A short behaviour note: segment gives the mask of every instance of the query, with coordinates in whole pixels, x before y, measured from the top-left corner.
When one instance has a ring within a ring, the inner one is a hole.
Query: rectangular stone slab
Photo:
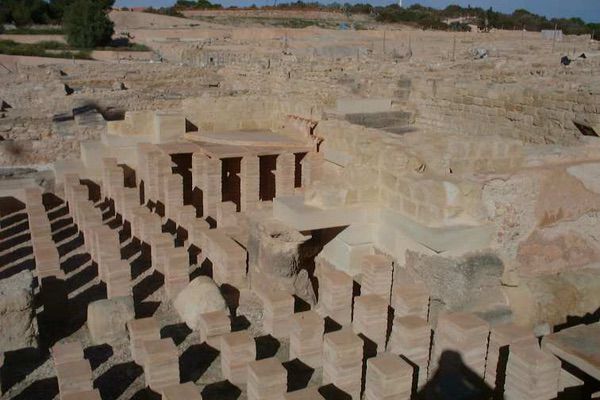
[[[600,324],[596,323],[591,325],[580,325],[560,331],[560,332],[545,336],[542,341],[542,348],[550,352],[559,358],[573,365],[592,377],[596,379],[600,380]]]

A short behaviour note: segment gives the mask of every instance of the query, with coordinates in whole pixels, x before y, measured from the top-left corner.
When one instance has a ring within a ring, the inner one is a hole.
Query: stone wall
[[[306,100],[279,98],[268,98],[239,96],[241,97],[203,98],[192,98],[184,99],[182,103],[183,111],[189,121],[198,127],[199,131],[225,131],[248,130],[270,130],[279,131],[283,128],[287,115],[301,116],[307,118],[314,118],[320,115],[320,110],[313,102]]]
[[[433,79],[423,80],[415,79],[412,84],[411,101],[418,107],[416,122],[421,127],[453,133],[473,135],[494,135],[519,139],[529,143],[544,143],[573,144],[581,135],[572,121],[581,121],[590,125],[600,126],[600,88],[588,87],[575,90],[564,88],[555,80],[544,85],[535,86],[524,83],[501,83],[469,81],[453,79]]]
[[[323,139],[322,150],[325,160],[342,168],[339,174],[334,177],[324,179],[309,191],[311,203],[332,206],[364,204],[378,204],[400,213],[426,225],[433,226],[477,221],[484,217],[481,201],[481,184],[473,177],[477,174],[502,173],[513,171],[522,165],[524,158],[520,141],[485,136],[466,140],[458,135],[439,136],[418,132],[407,134],[400,138],[391,138],[383,132],[336,120],[320,121],[316,129],[317,136]]]

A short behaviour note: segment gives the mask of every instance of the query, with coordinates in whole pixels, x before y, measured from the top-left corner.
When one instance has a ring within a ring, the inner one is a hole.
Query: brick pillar
[[[241,211],[246,212],[257,207],[259,200],[259,191],[260,189],[259,184],[260,180],[259,171],[259,158],[256,156],[245,156],[241,162],[241,172],[240,176],[241,180]]]
[[[206,158],[204,161],[203,176],[202,180],[204,185],[202,188],[203,192],[203,207],[204,215],[216,218],[217,210],[217,203],[221,202],[221,159],[210,159]]]
[[[331,383],[351,396],[353,400],[360,400],[362,374],[363,348],[363,341],[351,331],[343,329],[343,330],[325,334],[324,338],[323,355],[323,385]]]
[[[302,170],[302,187],[305,188],[313,182],[318,179],[318,175],[320,171],[323,158],[321,154],[313,152],[308,152],[301,162]]]
[[[282,153],[277,158],[276,163],[277,167],[275,172],[276,176],[276,197],[286,196],[290,196],[294,194],[295,165],[295,155],[292,153]]]
[[[358,334],[361,333],[378,345],[377,346],[378,353],[385,351],[387,324],[387,315],[388,303],[386,299],[378,295],[371,294],[369,295],[362,295],[354,298],[354,315],[352,323],[354,332]]]

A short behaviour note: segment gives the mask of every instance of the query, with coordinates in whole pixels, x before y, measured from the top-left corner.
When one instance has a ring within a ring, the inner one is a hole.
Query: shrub
[[[105,9],[102,1],[94,0],[76,0],[69,5],[65,12],[64,19],[64,28],[67,36],[67,40],[70,45],[81,48],[91,48],[99,46],[105,46],[110,43],[114,30],[114,24],[109,18]]]

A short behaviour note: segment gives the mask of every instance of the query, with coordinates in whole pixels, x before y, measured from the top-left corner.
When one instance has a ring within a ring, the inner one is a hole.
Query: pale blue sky
[[[409,5],[416,3],[434,7],[443,8],[449,4],[458,4],[464,6],[471,5],[486,8],[492,7],[497,10],[505,12],[511,12],[516,8],[525,8],[533,12],[551,17],[580,17],[589,22],[600,22],[600,0],[404,0],[403,3]],[[159,7],[172,5],[175,0],[117,0],[116,6],[150,6]],[[236,5],[240,6],[273,4],[273,0],[214,0],[225,6]],[[359,1],[348,1],[354,3],[359,3],[368,2],[375,5],[387,5],[395,2],[388,0],[361,0]],[[321,2],[333,2],[328,0],[322,0]],[[278,0],[278,2],[283,2],[288,0]],[[338,0],[341,4],[346,1]],[[304,0],[308,2],[312,0]]]

